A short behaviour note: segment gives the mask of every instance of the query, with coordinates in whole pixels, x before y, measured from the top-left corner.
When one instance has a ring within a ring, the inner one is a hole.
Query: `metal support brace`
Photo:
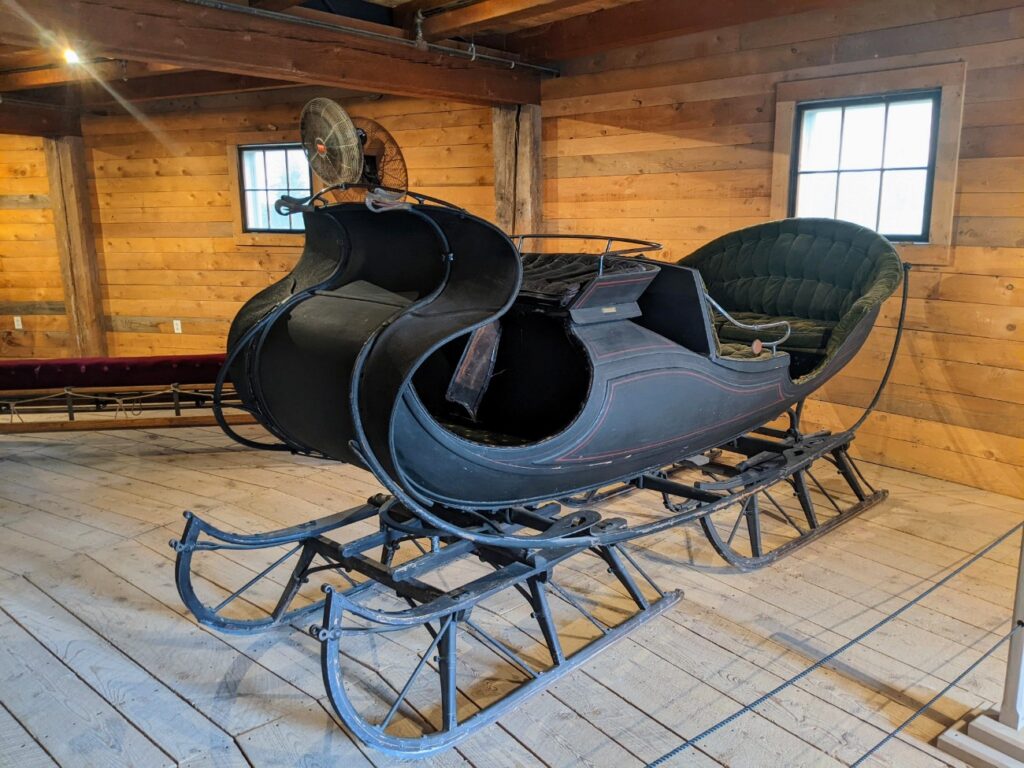
[[[558,634],[547,598],[545,581],[537,577],[529,580],[530,600],[534,615],[540,626],[551,656],[553,665],[557,666],[563,663],[565,659]]]
[[[808,489],[804,473],[802,470],[795,473],[792,478],[794,490],[804,512],[808,524],[811,529],[815,529],[819,525],[815,511],[814,502]]]

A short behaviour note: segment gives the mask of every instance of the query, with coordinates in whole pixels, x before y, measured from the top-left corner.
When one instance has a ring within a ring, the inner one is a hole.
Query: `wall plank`
[[[233,208],[228,178],[226,134],[241,132],[292,132],[298,138],[298,116],[306,96],[267,92],[227,105],[218,97],[192,99],[188,109],[164,110],[153,104],[145,127],[128,115],[86,118],[83,131],[106,338],[112,355],[134,355],[221,351],[231,318],[253,293],[284,276],[297,259],[300,248],[245,245],[233,236]],[[26,137],[0,136],[0,356],[69,356],[67,319],[46,326],[28,320],[49,316],[24,314],[22,331],[13,331],[13,312],[63,311],[64,303],[42,141]],[[454,102],[407,98],[360,99],[346,104],[353,114],[377,119],[397,137],[409,167],[412,188],[451,201],[492,220],[494,215],[491,109]],[[181,319],[183,334],[173,334],[173,319]]]

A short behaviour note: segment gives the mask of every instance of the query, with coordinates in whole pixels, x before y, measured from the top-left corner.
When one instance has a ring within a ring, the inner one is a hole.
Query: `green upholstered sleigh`
[[[713,240],[678,262],[699,272],[710,297],[744,326],[786,322],[790,333],[777,348],[789,354],[794,382],[805,382],[828,369],[842,348],[848,360],[866,337],[883,302],[891,296],[900,284],[904,267],[891,242],[874,231],[849,222],[827,219],[803,218],[770,222],[735,231]],[[733,324],[718,313],[713,319],[721,356],[745,359],[758,355],[755,339],[769,343],[785,334],[785,327],[757,330]]]

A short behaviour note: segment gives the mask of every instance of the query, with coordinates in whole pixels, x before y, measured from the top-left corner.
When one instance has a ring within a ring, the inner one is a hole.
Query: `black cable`
[[[849,768],[856,768],[861,765],[872,755],[901,732],[972,672],[984,661],[1024,627],[1024,622],[1018,621],[1016,625],[986,651],[974,662],[950,682],[940,691],[919,708],[896,728],[889,732],[885,737],[872,747],[853,763]]]
[[[903,331],[909,295],[909,273],[911,265],[905,263],[902,265],[904,271],[900,315],[889,360],[878,387],[871,401],[856,422],[847,431],[853,434],[857,431],[876,408],[894,367],[902,336]]]

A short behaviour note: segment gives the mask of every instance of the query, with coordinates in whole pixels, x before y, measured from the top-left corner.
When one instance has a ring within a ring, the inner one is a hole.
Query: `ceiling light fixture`
[[[71,48],[65,48],[63,52],[63,57],[66,63],[72,65],[80,63],[81,60],[77,52]]]

